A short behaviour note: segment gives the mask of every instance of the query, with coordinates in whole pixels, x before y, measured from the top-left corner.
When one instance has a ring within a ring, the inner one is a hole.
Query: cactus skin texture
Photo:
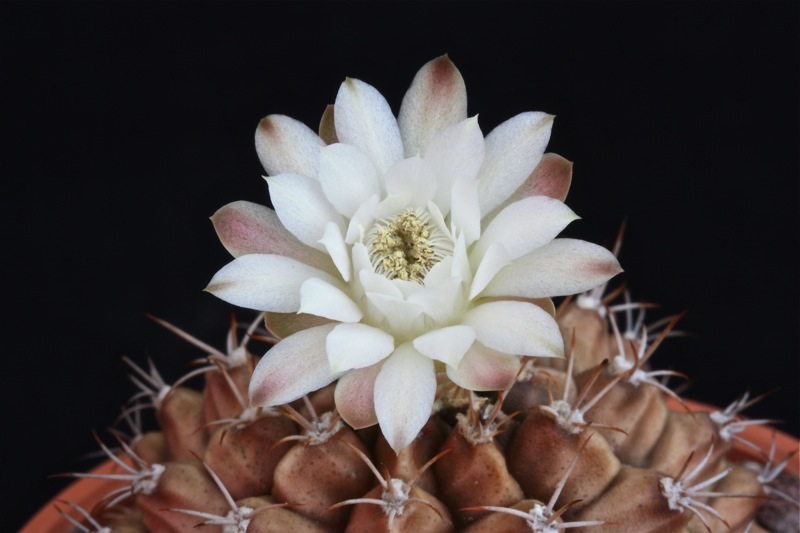
[[[782,471],[790,458],[774,457],[774,450],[764,450],[765,465],[733,465],[725,456],[743,423],[737,413],[752,403],[746,395],[726,410],[712,413],[671,410],[665,405],[666,388],[646,376],[660,375],[646,368],[646,358],[672,330],[677,318],[655,333],[629,315],[624,333],[617,326],[621,308],[580,298],[565,301],[556,312],[570,355],[567,361],[528,359],[511,390],[482,397],[449,384],[440,386],[436,410],[415,441],[396,455],[375,426],[356,430],[343,423],[334,410],[333,384],[292,404],[273,409],[253,409],[245,404],[247,376],[256,360],[249,352],[235,363],[219,354],[204,372],[205,392],[159,384],[152,396],[161,430],[142,433],[137,427],[116,455],[125,485],[89,512],[68,518],[88,531],[154,533],[190,531],[197,525],[218,533],[301,532],[505,532],[528,531],[551,533],[564,529],[606,532],[796,532],[797,478]],[[209,413],[230,417],[233,402],[239,402],[239,416],[208,420]],[[125,414],[137,413],[141,393]],[[767,509],[765,522],[758,519],[759,508]]]

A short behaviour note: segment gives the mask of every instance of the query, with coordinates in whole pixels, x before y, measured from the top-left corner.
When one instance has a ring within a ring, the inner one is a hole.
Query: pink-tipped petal
[[[330,203],[323,192],[320,182],[316,179],[296,174],[281,174],[267,178],[270,196],[276,212],[283,226],[302,242],[309,246],[319,249],[323,248],[319,241],[323,237],[326,226],[329,222],[335,222],[343,233],[345,226],[344,219]]]
[[[618,261],[611,252],[600,246],[584,241],[572,239],[556,239],[546,245],[514,261],[498,273],[484,291],[483,296],[504,296],[513,295],[531,298],[537,298],[575,294],[597,287],[622,271]]]
[[[255,134],[255,142],[258,156],[263,166],[269,175],[274,175],[282,173],[294,173],[316,178],[317,172],[319,149],[325,144],[311,129],[295,119],[282,115],[269,115],[260,121]]]
[[[526,112],[518,115],[501,124],[486,136],[486,148],[483,166],[478,176],[478,184],[481,202],[481,214],[488,214],[510,197],[528,177],[539,163],[549,140],[554,116],[539,112]]]
[[[274,254],[289,257],[324,270],[330,269],[330,259],[324,254],[302,243],[283,226],[275,212],[267,207],[245,201],[236,201],[224,206],[212,215],[211,219],[218,236],[224,247],[235,257],[251,254]]]
[[[557,323],[547,312],[530,303],[519,301],[493,301],[478,306],[467,312],[462,322],[474,328],[479,342],[488,347],[510,355],[522,355],[542,357],[563,357],[563,340]]]
[[[334,110],[334,119],[336,132],[340,141],[357,147],[371,157],[379,172],[383,173],[403,157],[403,147],[397,122],[386,100],[374,87],[359,80],[347,78],[341,86],[336,98]]]
[[[429,142],[437,132],[448,126],[466,118],[467,108],[467,97],[465,85],[462,76],[446,54],[425,64],[417,73],[403,99],[398,118],[406,156],[423,155]]]
[[[337,410],[345,422],[355,429],[360,429],[371,426],[377,423],[377,417],[374,404],[374,391],[375,381],[383,364],[378,363],[365,368],[351,370],[340,377],[336,385],[334,397]]]
[[[386,359],[375,382],[374,393],[375,410],[383,434],[394,451],[398,453],[414,440],[431,415],[436,389],[436,379],[432,360],[417,352],[409,342],[397,348],[391,356]]]
[[[476,342],[465,354],[457,368],[448,366],[446,370],[448,377],[457,385],[463,388],[476,391],[504,390],[509,388],[514,382],[521,365],[519,357],[510,355],[494,350]]]
[[[274,406],[291,402],[310,392],[317,390],[327,385],[340,376],[330,372],[325,351],[325,340],[336,324],[328,324],[301,331],[282,340],[267,352],[258,363],[251,379],[249,390],[251,406]]]
[[[563,202],[566,198],[571,184],[573,166],[572,162],[555,153],[545,153],[533,172],[509,199],[507,204],[531,196],[546,196]]]
[[[264,311],[285,312],[299,311],[300,306],[300,288],[307,279],[314,277],[335,285],[336,281],[330,274],[293,259],[277,255],[267,254],[253,254],[239,257],[225,266],[214,275],[205,290],[229,303],[242,307]]]

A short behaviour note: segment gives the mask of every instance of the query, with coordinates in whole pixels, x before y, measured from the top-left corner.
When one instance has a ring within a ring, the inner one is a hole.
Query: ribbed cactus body
[[[554,532],[569,526],[580,530],[636,533],[718,531],[761,531],[753,520],[768,491],[754,470],[729,463],[725,456],[730,444],[712,415],[669,410],[659,387],[631,381],[632,371],[613,372],[614,336],[605,316],[572,302],[557,313],[573,360],[569,365],[529,359],[508,393],[481,397],[443,391],[432,416],[415,441],[397,455],[376,427],[354,430],[339,420],[334,409],[334,384],[285,409],[241,408],[250,367],[207,371],[204,393],[178,386],[163,398],[156,415],[162,430],[141,435],[129,448],[141,465],[161,464],[164,470],[149,491],[134,489],[135,496],[115,504],[129,512],[96,514],[116,532],[180,532],[206,521],[204,531],[235,532],[450,532]]]

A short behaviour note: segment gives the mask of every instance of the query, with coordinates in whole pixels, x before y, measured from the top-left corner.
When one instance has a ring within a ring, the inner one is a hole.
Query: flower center
[[[452,254],[452,246],[442,231],[431,221],[428,213],[420,209],[409,209],[390,219],[379,220],[366,236],[366,244],[368,248],[371,262],[376,273],[383,275],[389,279],[398,279],[422,283],[425,277],[432,267],[446,256]]]

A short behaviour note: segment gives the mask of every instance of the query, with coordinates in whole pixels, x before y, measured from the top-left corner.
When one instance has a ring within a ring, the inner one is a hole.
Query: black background
[[[14,528],[67,482],[47,475],[91,467],[77,457],[97,449],[91,433],[110,424],[133,391],[119,357],[154,358],[167,381],[173,381],[199,352],[144,318],[145,311],[169,320],[222,348],[230,307],[201,291],[214,272],[229,260],[207,218],[219,207],[238,198],[267,203],[267,191],[253,146],[253,130],[262,115],[282,112],[314,127],[345,76],[361,78],[381,90],[395,110],[416,70],[429,59],[447,52],[467,80],[470,114],[479,113],[484,132],[521,111],[540,110],[557,115],[550,148],[576,163],[569,204],[581,217],[567,234],[610,246],[623,217],[629,221],[621,261],[633,297],[663,305],[652,317],[689,310],[680,327],[694,336],[668,341],[654,356],[655,365],[681,370],[696,380],[685,395],[722,406],[750,388],[755,394],[779,389],[746,414],[783,419],[783,429],[798,435],[799,288],[798,153],[798,2],[602,3],[306,3],[294,3],[144,3],[0,4],[0,65],[2,69],[2,138],[4,317],[2,356],[3,487],[13,490],[3,528]]]

